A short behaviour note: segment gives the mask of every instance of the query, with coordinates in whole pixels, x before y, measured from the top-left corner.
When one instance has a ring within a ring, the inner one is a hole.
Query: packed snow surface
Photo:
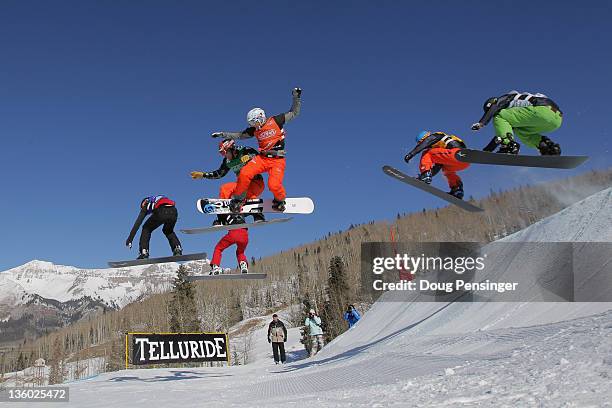
[[[128,407],[170,406],[191,407],[267,407],[271,406],[376,407],[535,406],[542,407],[609,406],[612,399],[612,303],[416,303],[388,302],[383,296],[365,315],[357,325],[331,343],[314,358],[299,360],[296,328],[289,333],[292,353],[288,365],[273,365],[263,327],[255,332],[256,351],[252,364],[219,368],[128,370],[104,374],[92,379],[70,385],[71,405],[87,407],[123,406]],[[606,189],[506,239],[510,241],[612,241],[612,189]],[[525,270],[528,271],[529,258],[524,258]]]

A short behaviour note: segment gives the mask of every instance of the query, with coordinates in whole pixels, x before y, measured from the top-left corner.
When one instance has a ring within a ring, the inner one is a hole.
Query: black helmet
[[[485,102],[483,106],[483,109],[485,113],[491,108],[491,106],[497,103],[498,98],[496,97],[489,97]]]

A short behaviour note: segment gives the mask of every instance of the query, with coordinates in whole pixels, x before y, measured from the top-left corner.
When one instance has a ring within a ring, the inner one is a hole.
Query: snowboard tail
[[[172,256],[155,258],[142,259],[119,261],[111,261],[107,264],[112,268],[116,268],[136,266],[152,264],[179,262],[191,261],[198,260],[202,260],[207,258],[207,253],[195,253],[197,254],[192,254],[176,256]]]
[[[483,209],[473,205],[450,194],[434,187],[413,177],[409,176],[402,172],[390,166],[387,165],[382,168],[384,173],[398,180],[429,193],[459,207],[466,211],[473,212],[482,212]]]
[[[271,220],[252,223],[248,223],[229,225],[220,225],[200,228],[184,229],[179,230],[186,234],[197,234],[210,232],[230,230],[246,228],[251,228],[274,224],[282,223],[287,222],[294,218],[280,218]]]
[[[569,169],[575,168],[585,162],[589,156],[538,156],[516,155],[497,153],[467,149],[461,149],[454,154],[456,159],[462,162],[482,164],[487,164],[513,166],[532,167],[548,168]]]
[[[314,210],[314,202],[308,197],[300,198],[286,198],[286,207],[285,211],[277,211],[272,208],[273,199],[261,199],[247,200],[241,211],[242,214],[263,213],[276,213],[299,214],[311,214]],[[204,214],[230,214],[229,204],[231,200],[229,199],[205,198],[197,199],[196,206],[198,211]]]

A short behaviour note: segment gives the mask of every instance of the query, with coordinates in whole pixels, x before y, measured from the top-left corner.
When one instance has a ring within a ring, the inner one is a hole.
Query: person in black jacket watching
[[[279,361],[284,364],[286,360],[286,357],[284,344],[287,340],[287,330],[283,322],[279,320],[278,315],[274,313],[272,322],[270,322],[268,329],[268,342],[272,344],[274,359],[275,363],[279,365]]]

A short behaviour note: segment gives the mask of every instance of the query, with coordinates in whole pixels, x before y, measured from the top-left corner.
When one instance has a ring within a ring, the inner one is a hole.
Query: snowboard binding
[[[427,184],[431,184],[433,176],[433,175],[431,170],[428,170],[421,173],[416,177],[418,180],[423,182]]]
[[[496,153],[517,155],[520,150],[520,145],[512,139],[512,134],[508,133],[505,138],[499,137],[501,136],[496,136],[490,141],[488,145],[483,148],[483,151],[493,152],[499,145],[499,149]]]
[[[457,198],[462,200],[464,196],[463,183],[461,182],[459,182],[459,184],[453,187],[451,187],[451,189],[448,194],[449,194]]]
[[[272,209],[276,211],[283,212],[286,210],[286,202],[283,200],[277,200],[276,197],[273,201],[272,205]]]
[[[137,258],[138,260],[147,259],[149,258],[149,251],[146,249],[141,249],[140,252],[139,256]]]
[[[244,198],[232,198],[229,205],[229,209],[231,213],[240,213],[246,201]]]
[[[218,275],[222,273],[222,269],[217,265],[211,265],[212,267],[210,273],[209,271],[209,275]]]
[[[542,136],[541,140],[538,146],[538,149],[541,155],[561,155],[561,149],[559,144],[553,142],[552,140],[545,136]]]

